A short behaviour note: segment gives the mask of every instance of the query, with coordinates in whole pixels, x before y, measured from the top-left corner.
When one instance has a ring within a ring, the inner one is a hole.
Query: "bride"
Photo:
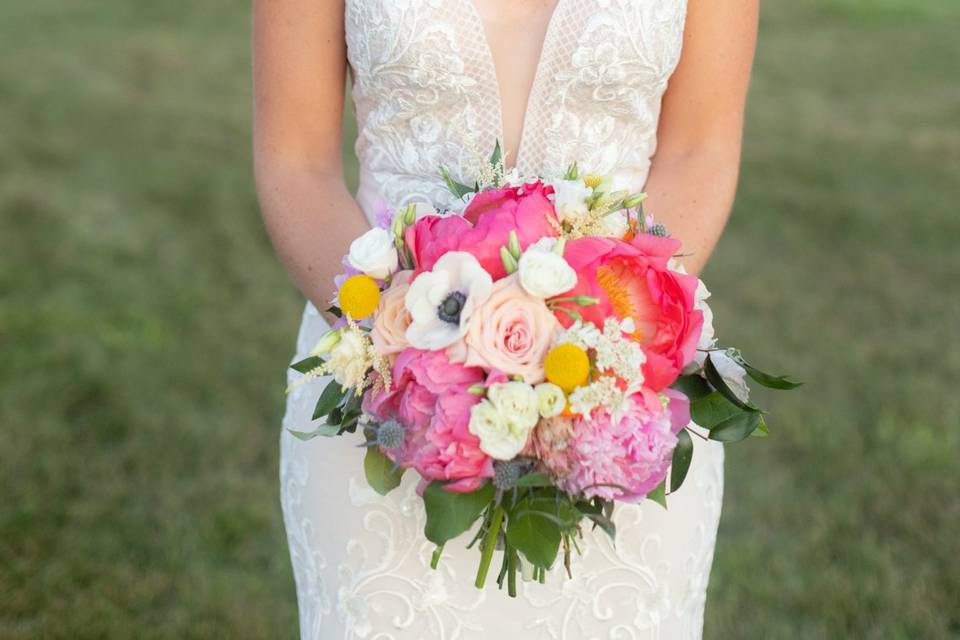
[[[684,243],[686,270],[700,272],[726,223],[737,181],[744,104],[755,40],[759,0],[254,0],[256,180],[266,226],[281,257],[307,300],[294,358],[303,359],[327,326],[323,314],[349,242],[364,232],[380,208],[418,200],[442,209],[452,205],[436,168],[444,163],[458,180],[471,183],[470,168],[501,139],[508,164],[522,175],[555,176],[575,158],[583,171],[616,175],[627,187],[650,194],[646,207]],[[307,430],[322,381],[298,387],[289,397],[281,442],[281,497],[297,590],[302,638],[500,638],[699,638],[722,498],[723,456],[721,444],[698,440],[688,481],[670,498],[668,511],[651,502],[616,507],[617,547],[601,533],[586,532],[582,555],[574,557],[572,580],[555,567],[544,584],[525,583],[515,600],[493,587],[474,589],[475,552],[464,549],[470,536],[448,543],[438,570],[429,567],[433,545],[421,536],[425,517],[409,472],[400,489],[383,498],[366,486],[357,437],[296,441],[285,429]],[[345,187],[341,162],[342,111],[347,70],[358,124],[359,189],[355,200]]]

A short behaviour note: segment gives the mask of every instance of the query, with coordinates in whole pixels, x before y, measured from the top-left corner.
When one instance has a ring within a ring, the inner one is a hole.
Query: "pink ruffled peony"
[[[643,348],[647,359],[643,369],[645,385],[656,391],[667,388],[694,358],[703,322],[702,312],[694,308],[698,278],[672,271],[667,268],[668,259],[681,247],[677,240],[641,234],[629,242],[608,238],[587,237],[571,241],[566,246],[564,257],[578,274],[578,283],[566,296],[586,295],[598,298],[599,304],[583,307],[565,304],[580,313],[585,320],[602,328],[604,319],[612,315],[622,319],[631,317],[637,326],[633,336]],[[573,322],[567,314],[558,311],[557,318],[567,327]]]
[[[632,407],[615,425],[608,414],[595,413],[592,420],[577,418],[573,431],[573,438],[569,445],[570,472],[560,480],[560,487],[570,493],[634,502],[639,501],[660,484],[666,476],[677,441],[677,433],[689,423],[689,402],[683,394],[670,390],[664,392],[669,400],[668,407],[663,407],[657,394],[646,389],[632,397]]]
[[[506,187],[486,189],[477,194],[465,210],[463,216],[426,216],[407,229],[405,239],[414,256],[417,267],[414,277],[423,271],[430,271],[434,264],[444,253],[457,250],[470,252],[496,281],[506,275],[500,256],[500,248],[507,245],[511,231],[516,231],[522,249],[544,237],[557,237],[557,231],[551,220],[556,221],[553,203],[548,199],[551,189],[538,181],[519,187]]]
[[[446,489],[456,492],[469,492],[479,487],[485,479],[493,476],[493,461],[479,449],[479,439],[468,431],[470,409],[480,398],[468,392],[470,386],[484,381],[485,375],[482,369],[451,364],[442,351],[424,351],[408,348],[398,355],[393,368],[393,383],[391,389],[376,394],[368,393],[364,400],[363,410],[381,421],[395,419],[404,426],[406,433],[404,444],[398,452],[388,454],[405,468],[414,467],[424,479],[449,482]]]

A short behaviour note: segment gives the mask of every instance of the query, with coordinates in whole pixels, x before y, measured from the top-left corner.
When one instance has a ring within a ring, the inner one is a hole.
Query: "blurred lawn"
[[[293,345],[301,305],[261,231],[250,175],[247,2],[225,0],[148,2],[33,0],[0,6],[0,638],[247,638],[294,637],[295,603],[277,496],[277,447],[284,367]],[[742,186],[733,221],[708,273],[724,339],[763,356],[762,365],[810,380],[804,392],[772,398],[774,437],[729,451],[727,497],[707,612],[708,638],[960,638],[960,499],[960,398],[958,207],[960,196],[960,6],[953,0],[771,0],[766,3],[749,113]]]

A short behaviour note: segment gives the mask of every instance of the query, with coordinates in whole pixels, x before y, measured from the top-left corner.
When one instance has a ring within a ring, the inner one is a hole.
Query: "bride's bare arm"
[[[369,227],[344,183],[340,156],[346,63],[343,24],[343,2],[334,0],[253,0],[255,113],[254,146],[257,191],[266,227],[278,253],[301,291],[321,309],[326,306],[333,288],[332,277],[341,271],[340,261],[351,241]]]
[[[669,228],[670,234],[683,241],[683,253],[692,253],[682,261],[689,272],[698,274],[708,259],[725,225],[733,203],[739,170],[744,107],[756,40],[759,0],[689,0],[682,56],[664,97],[658,132],[658,143],[646,189],[649,197],[644,209]]]

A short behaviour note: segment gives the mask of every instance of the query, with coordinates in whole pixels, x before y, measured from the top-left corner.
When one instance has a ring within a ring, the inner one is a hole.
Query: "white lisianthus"
[[[538,395],[534,388],[522,382],[509,382],[490,386],[486,398],[471,408],[471,417],[468,428],[471,433],[479,438],[481,450],[494,459],[509,460],[515,457],[525,446],[530,433],[539,420]]]
[[[534,387],[538,398],[538,410],[541,416],[545,418],[550,418],[561,414],[566,406],[566,397],[562,389],[553,383],[545,382]]]
[[[518,263],[519,279],[521,285],[526,292],[535,297],[546,298],[558,295],[571,289],[577,284],[577,274],[564,258],[549,249],[538,248],[539,242],[532,245],[521,255]]]
[[[488,299],[493,289],[493,279],[482,267],[474,256],[468,253],[455,251],[444,254],[435,264],[432,271],[420,274],[411,284],[405,296],[404,304],[412,319],[405,336],[412,347],[420,349],[437,350],[448,347],[464,335],[472,312]]]
[[[554,193],[554,206],[560,221],[581,219],[589,212],[589,200],[593,193],[593,189],[585,185],[582,179],[575,180],[559,180],[553,183]]]
[[[330,356],[325,366],[332,374],[336,382],[344,388],[354,387],[362,383],[370,365],[367,348],[366,338],[360,331],[344,331],[341,336],[339,341],[330,352]]]
[[[384,279],[396,271],[399,265],[399,261],[393,237],[388,230],[376,227],[365,233],[351,243],[347,259],[349,264],[354,268],[376,279]]]

